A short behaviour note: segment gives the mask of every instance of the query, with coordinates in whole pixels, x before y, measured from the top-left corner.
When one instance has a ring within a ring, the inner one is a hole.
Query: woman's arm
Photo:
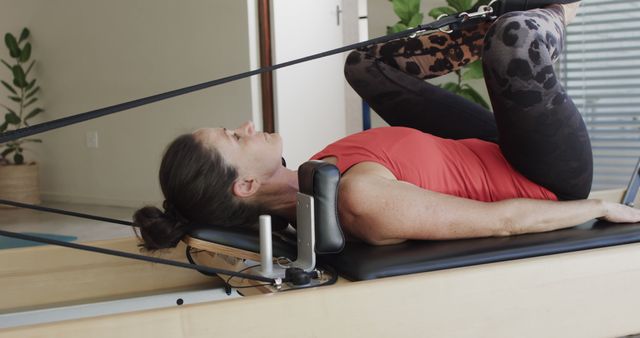
[[[339,210],[341,221],[348,232],[372,244],[383,245],[401,242],[406,239],[433,239],[437,240],[500,236],[549,231],[574,226],[595,218],[603,217],[612,222],[640,222],[640,210],[598,200],[554,201],[523,199],[514,199],[495,202],[481,202],[425,190],[414,185],[373,174],[367,174],[366,170],[358,175],[350,175],[344,178],[340,185],[339,198]]]

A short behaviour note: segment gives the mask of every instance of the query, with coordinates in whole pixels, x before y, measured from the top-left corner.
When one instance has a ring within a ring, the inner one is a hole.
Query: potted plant
[[[30,76],[36,61],[31,59],[32,46],[29,41],[30,31],[25,27],[18,38],[9,32],[5,36],[5,43],[12,61],[0,60],[9,70],[12,77],[11,81],[0,80],[7,93],[8,100],[0,101],[0,107],[5,111],[4,122],[0,124],[0,134],[7,131],[29,126],[29,121],[44,111],[36,105],[40,88],[36,83],[36,79]],[[24,152],[28,143],[42,143],[40,139],[24,138],[0,144],[0,199],[3,199],[33,204],[40,203],[38,180],[38,168],[35,162],[25,162]]]

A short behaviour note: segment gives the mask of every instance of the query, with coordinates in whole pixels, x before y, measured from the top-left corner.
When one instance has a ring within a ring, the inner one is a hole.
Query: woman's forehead
[[[192,133],[195,137],[202,140],[203,141],[210,140],[214,138],[218,135],[223,133],[223,128],[199,128]]]

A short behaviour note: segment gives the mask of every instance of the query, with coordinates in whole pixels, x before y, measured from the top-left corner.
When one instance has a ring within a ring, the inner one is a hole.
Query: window
[[[568,92],[583,115],[590,134],[594,153],[594,179],[593,190],[609,189],[626,186],[640,155],[640,0],[590,0],[582,2],[577,18],[568,26],[565,53],[562,58],[559,73]]]

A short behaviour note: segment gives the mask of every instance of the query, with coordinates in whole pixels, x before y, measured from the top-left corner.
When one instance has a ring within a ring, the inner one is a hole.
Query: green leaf
[[[28,28],[23,28],[23,29],[20,35],[19,42],[21,42],[28,38],[30,34],[30,30],[29,32]]]
[[[23,100],[19,97],[17,96],[10,96],[7,98],[9,98],[13,101],[18,102],[18,103],[22,101]]]
[[[18,58],[20,56],[21,52],[15,37],[10,33],[6,33],[5,36],[5,43],[8,48],[10,52],[10,56],[14,58]]]
[[[467,98],[472,101],[477,103],[481,105],[485,108],[487,109],[491,109],[489,105],[484,99],[474,88],[467,84],[464,84],[463,87],[460,92],[460,95]]]
[[[25,75],[28,75],[32,69],[35,63],[35,60],[32,60],[31,64],[28,67],[25,73]]]
[[[409,27],[416,27],[421,24],[422,24],[423,18],[423,14],[421,13],[416,13],[411,19],[408,24]]]
[[[36,79],[33,79],[25,88],[26,91],[32,90],[30,89],[35,85],[36,81]]]
[[[14,147],[9,147],[3,151],[0,155],[3,157],[5,157],[10,154],[14,152],[15,150],[16,152],[16,148]]]
[[[410,5],[410,9],[414,12],[419,12],[420,10],[420,8],[421,0],[409,0]]]
[[[420,0],[392,0],[394,11],[404,24],[408,24],[415,13],[419,12]]]
[[[462,12],[467,10],[471,8],[472,6],[472,0],[447,0],[447,4],[451,7],[452,7],[458,12]]]
[[[34,117],[43,112],[44,112],[44,109],[38,108],[36,108],[30,112],[24,119],[25,121],[30,119]]]
[[[13,158],[16,165],[20,165],[24,164],[24,158],[20,151],[17,151]]]
[[[480,79],[484,78],[482,64],[481,60],[477,60],[464,67],[468,70],[462,75],[462,80],[469,81],[467,80]]]
[[[0,60],[11,72],[12,70],[12,66],[6,61],[2,59],[3,60]]]
[[[456,13],[455,9],[454,9],[450,7],[438,7],[433,9],[427,14],[432,18],[436,19],[441,15],[443,14],[448,15],[454,14]]]
[[[20,58],[19,57],[20,62],[27,62],[31,56],[31,51],[32,47],[30,43],[28,41],[21,51]]]
[[[21,120],[19,116],[16,114],[12,113],[9,113],[5,114],[5,122],[9,124],[17,125],[20,124]]]
[[[24,88],[28,85],[26,81],[26,77],[24,73],[24,71],[20,65],[15,65],[12,69],[12,70],[14,77],[14,85],[15,85],[19,88]]]
[[[1,81],[0,81],[10,92],[16,95],[18,95],[17,91],[9,84],[3,80]]]
[[[37,87],[27,94],[25,98],[28,99],[37,93],[40,89],[39,85],[38,87]]]
[[[39,99],[37,98],[33,98],[27,102],[23,107],[25,107],[25,108],[36,102]]]
[[[459,92],[461,88],[460,87],[457,83],[450,82],[448,83],[442,84],[441,87],[442,88],[450,92],[455,93]]]
[[[404,31],[408,29],[408,28],[409,27],[404,24],[399,22],[393,26],[389,27],[387,27],[387,34],[392,34]]]
[[[4,130],[5,132],[8,126],[8,123],[6,122],[4,122],[4,123],[0,125],[0,133],[4,132]]]

